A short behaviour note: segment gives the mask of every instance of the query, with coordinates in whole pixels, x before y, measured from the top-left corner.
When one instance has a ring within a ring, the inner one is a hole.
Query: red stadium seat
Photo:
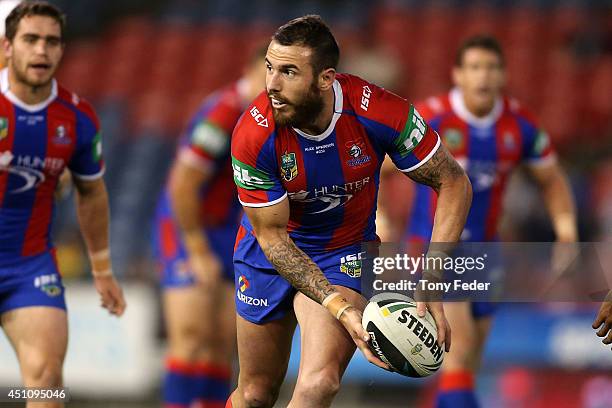
[[[58,73],[58,78],[61,83],[69,89],[89,99],[95,99],[99,94],[102,83],[91,79],[97,77],[101,70],[102,62],[100,55],[98,43],[94,41],[82,41],[71,45],[64,57]]]
[[[182,109],[182,105],[178,102],[176,96],[160,90],[151,90],[148,92],[144,93],[133,99],[131,106],[130,116],[129,120],[134,134],[145,134],[149,131],[159,134],[168,134],[176,131],[176,128],[173,129],[173,115],[175,115],[177,110]]]

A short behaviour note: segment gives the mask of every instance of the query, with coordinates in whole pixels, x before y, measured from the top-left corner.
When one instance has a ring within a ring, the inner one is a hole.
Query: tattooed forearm
[[[463,177],[465,173],[463,170],[442,144],[431,159],[414,171],[407,173],[410,178],[419,183],[427,185],[431,187],[438,193],[445,178],[450,178]]]
[[[318,266],[302,251],[296,246],[289,236],[287,236],[270,243],[263,243],[262,248],[266,256],[279,273],[282,276],[298,290],[319,303],[320,303],[330,294],[334,293],[335,291]]]

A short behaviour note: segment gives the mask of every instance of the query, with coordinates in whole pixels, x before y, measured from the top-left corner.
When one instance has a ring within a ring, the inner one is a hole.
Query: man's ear
[[[335,80],[336,72],[334,68],[327,68],[322,71],[319,75],[318,82],[318,86],[320,90],[325,91],[329,89],[333,86],[334,80]]]
[[[1,42],[2,40],[2,51],[4,54],[5,59],[9,58],[12,54],[12,44],[10,40],[7,37],[3,36]]]
[[[456,66],[453,66],[452,70],[452,74],[453,84],[456,86],[460,86],[461,80],[461,76],[462,72],[460,67]]]

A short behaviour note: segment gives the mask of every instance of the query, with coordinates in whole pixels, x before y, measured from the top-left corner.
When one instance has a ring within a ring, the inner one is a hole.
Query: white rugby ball
[[[369,346],[373,353],[383,361],[390,365],[396,372],[409,377],[426,377],[438,370],[442,364],[445,350],[437,345],[437,330],[433,316],[427,311],[425,317],[421,318],[417,315],[415,301],[404,295],[393,293],[383,293],[373,297],[363,312],[362,325],[369,334],[371,339]]]

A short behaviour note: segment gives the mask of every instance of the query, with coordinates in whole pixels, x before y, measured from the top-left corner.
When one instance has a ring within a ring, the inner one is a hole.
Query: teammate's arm
[[[532,176],[540,188],[542,196],[551,219],[556,236],[557,242],[576,242],[578,238],[576,219],[576,213],[574,199],[565,173],[555,159],[553,162],[543,165],[532,165],[528,167]]]
[[[389,367],[373,355],[366,344],[369,340],[369,336],[362,326],[361,321],[362,314],[339,293],[334,288],[314,261],[298,248],[290,237],[287,231],[287,225],[290,213],[288,200],[284,199],[279,203],[265,207],[244,207],[246,213],[253,228],[259,244],[268,259],[278,272],[282,276],[294,287],[305,295],[326,307],[344,326],[368,360],[382,368],[388,369]]]
[[[221,263],[211,250],[200,218],[200,191],[212,176],[212,172],[203,168],[197,168],[183,160],[179,159],[175,161],[170,172],[169,191],[173,212],[176,218],[187,251],[190,267],[200,283],[207,288],[214,285],[221,273]]]
[[[406,173],[412,180],[429,186],[436,191],[438,197],[432,232],[430,250],[433,255],[437,245],[441,245],[458,241],[465,224],[472,198],[472,191],[469,179],[461,167],[448,151],[444,145],[440,144],[439,148],[429,160],[413,171]],[[438,301],[430,301],[425,303],[417,301],[417,311],[420,316],[425,316],[426,304],[435,319],[438,331],[438,344],[445,344],[446,351],[449,351],[451,342],[451,329],[444,315],[442,303]]]
[[[87,180],[74,176],[74,184],[76,188],[77,213],[83,237],[89,254],[95,286],[101,298],[102,306],[110,311],[109,312],[118,316],[122,315],[126,306],[122,291],[113,275],[110,258],[109,241],[109,211],[107,191],[103,179]]]

